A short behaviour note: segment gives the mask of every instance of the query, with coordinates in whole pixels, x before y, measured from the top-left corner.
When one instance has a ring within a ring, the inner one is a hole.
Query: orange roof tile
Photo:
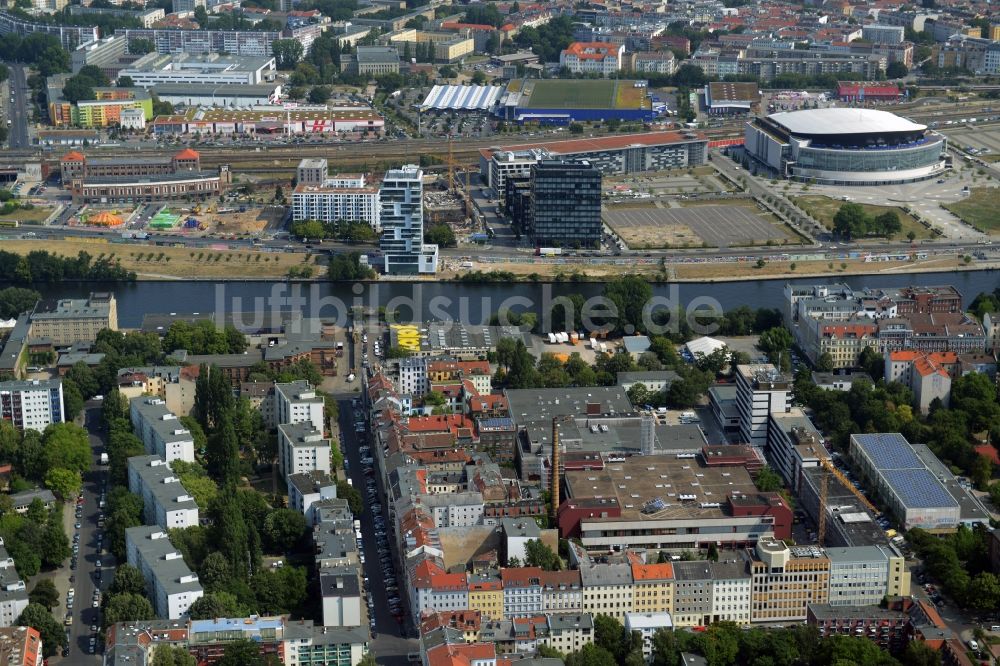
[[[200,159],[200,154],[192,149],[186,148],[175,155],[174,158],[176,160],[196,160]]]
[[[85,161],[85,156],[81,153],[77,151],[71,151],[66,154],[60,159],[61,162],[66,161]]]
[[[666,580],[673,579],[673,571],[671,563],[651,564],[642,564],[632,563],[632,572],[635,582],[657,580]]]

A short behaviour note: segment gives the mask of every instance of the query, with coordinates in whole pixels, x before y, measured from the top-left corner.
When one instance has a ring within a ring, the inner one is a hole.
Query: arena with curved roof
[[[826,184],[875,185],[911,182],[934,177],[947,168],[947,146],[945,138],[922,125],[888,112],[872,109],[826,108],[777,113],[748,121],[745,131],[745,150],[748,157],[758,168],[782,177]]]

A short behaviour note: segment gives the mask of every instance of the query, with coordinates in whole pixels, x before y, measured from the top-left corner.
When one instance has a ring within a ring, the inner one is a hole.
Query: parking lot
[[[995,125],[980,127],[971,127],[965,126],[955,129],[943,128],[943,133],[947,135],[951,144],[958,149],[975,154],[987,155],[994,154],[1000,154],[1000,126]]]
[[[661,247],[687,244],[694,245],[706,244],[713,247],[726,248],[732,246],[766,242],[770,239],[780,243],[788,237],[783,231],[744,206],[705,205],[686,208],[660,208],[655,206],[636,208],[609,208],[604,213],[604,221],[631,247]]]

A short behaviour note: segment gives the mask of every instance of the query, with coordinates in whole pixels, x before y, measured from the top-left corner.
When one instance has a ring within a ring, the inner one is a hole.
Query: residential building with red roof
[[[618,45],[607,42],[573,42],[560,53],[560,66],[567,67],[572,73],[596,73],[605,76],[618,72],[622,69],[624,54],[624,44]]]

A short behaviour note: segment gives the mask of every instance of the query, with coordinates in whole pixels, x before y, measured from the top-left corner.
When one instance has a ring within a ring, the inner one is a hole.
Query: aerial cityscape
[[[0,6],[0,666],[996,666],[1000,651],[1000,13],[986,0],[679,0],[667,2],[436,0],[17,0]]]

